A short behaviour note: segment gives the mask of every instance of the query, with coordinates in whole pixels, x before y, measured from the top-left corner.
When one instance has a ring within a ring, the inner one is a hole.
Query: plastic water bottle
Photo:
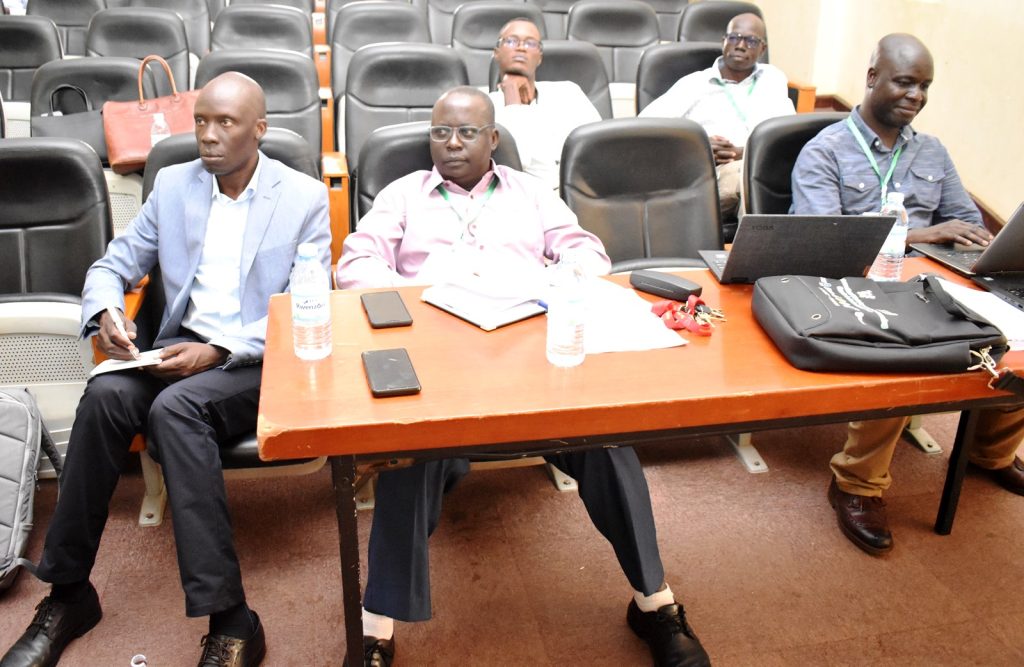
[[[584,339],[584,323],[585,313],[583,273],[580,264],[567,252],[560,260],[558,269],[555,273],[555,284],[549,299],[547,319],[546,354],[549,363],[559,367],[572,367],[581,364],[585,358]]]
[[[332,347],[330,296],[330,287],[328,275],[319,260],[316,246],[311,243],[301,243],[298,248],[298,256],[291,275],[290,286],[292,310],[293,339],[295,355],[302,359],[311,360],[321,359],[330,355]]]
[[[867,276],[876,281],[900,281],[903,262],[906,250],[906,244],[909,224],[908,215],[904,206],[904,192],[888,192],[886,201],[881,210],[880,215],[896,215],[896,220]]]
[[[170,128],[163,113],[155,113],[153,117],[153,122],[151,128],[151,146],[155,146],[159,142],[171,136]]]

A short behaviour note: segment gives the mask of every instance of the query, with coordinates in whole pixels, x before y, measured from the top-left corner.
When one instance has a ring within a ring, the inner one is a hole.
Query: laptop
[[[951,244],[939,244],[917,243],[911,244],[911,248],[965,276],[969,276],[1008,272],[1024,272],[1024,206],[1023,202],[1017,208],[1004,227],[986,247],[973,250],[958,249]]]
[[[1024,272],[1007,272],[978,276],[972,276],[972,281],[1019,309],[1024,311]]]
[[[772,214],[766,215],[748,214],[740,220],[731,250],[700,250],[700,255],[720,283],[753,283],[760,277],[791,274],[839,278],[865,275],[874,261],[895,221],[895,216],[855,216],[851,215],[813,216]]]

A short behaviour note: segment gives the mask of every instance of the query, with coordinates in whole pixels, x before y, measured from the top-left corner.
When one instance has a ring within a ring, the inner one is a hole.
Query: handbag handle
[[[143,78],[146,67],[152,60],[160,63],[165,71],[171,86],[172,96],[175,101],[178,101],[179,97],[174,77],[170,67],[166,60],[158,55],[152,54],[145,57],[140,64],[138,75],[138,80],[139,110],[145,110],[146,106],[146,102],[143,91]]]
[[[65,83],[55,87],[50,96],[50,113],[52,116],[55,112],[56,100],[59,93],[64,90],[70,90],[78,93],[81,97],[86,107],[86,111],[92,111],[93,107],[88,96],[82,88],[74,85]]]

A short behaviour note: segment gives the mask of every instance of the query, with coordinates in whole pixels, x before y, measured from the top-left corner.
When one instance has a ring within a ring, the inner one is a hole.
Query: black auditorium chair
[[[353,188],[354,196],[353,220],[358,221],[370,210],[374,199],[384,187],[401,177],[418,170],[430,170],[433,164],[430,152],[430,143],[428,131],[431,122],[424,120],[385,126],[373,131],[366,139],[358,164],[358,175]],[[493,156],[495,162],[521,171],[517,147],[511,134],[498,123],[497,128],[500,134],[499,145]]]
[[[610,82],[635,83],[638,61],[644,49],[659,43],[659,27],[657,15],[652,7],[642,2],[619,2],[615,0],[581,0],[570,8],[567,23],[567,39],[585,41],[595,44],[601,54]]]
[[[215,21],[220,13],[226,6],[226,0],[206,0],[208,7],[209,15],[211,23]]]
[[[61,59],[62,53],[59,34],[53,22],[47,18],[39,16],[3,16],[0,20],[0,94],[5,99],[7,118],[7,136],[29,136],[29,105],[32,78],[38,67],[47,62]]]
[[[426,13],[419,8],[415,8],[406,0],[327,0],[325,11],[325,31],[329,43],[334,33],[335,26],[339,20],[339,14],[343,8],[350,4],[364,5],[371,2],[375,4],[388,3],[411,8],[414,14],[421,19],[427,36],[426,40],[418,38],[410,41],[429,41],[429,31],[426,26]],[[381,18],[386,22],[392,19]],[[387,26],[383,30],[388,31]]]
[[[716,0],[712,2],[701,2],[688,5],[683,9],[679,22],[679,28],[677,38],[679,42],[715,42],[720,44],[725,33],[725,29],[733,17],[745,13],[752,13],[763,19],[763,15],[759,7],[753,3],[731,0]],[[761,60],[767,61],[767,50]]]
[[[6,119],[3,106],[3,96],[4,95],[0,94],[0,138],[4,138],[6,135]]]
[[[612,118],[612,105],[608,77],[600,54],[595,46],[587,42],[563,40],[544,41],[543,59],[536,73],[536,81],[572,81],[581,88],[604,119]],[[490,90],[497,90],[498,65],[492,58],[490,63],[489,74]]]
[[[95,14],[90,22],[86,39],[86,55],[91,57],[98,56],[116,56],[142,59],[151,54],[159,55],[166,60],[174,77],[175,84],[180,91],[191,88],[191,63],[186,29],[183,19],[175,11],[145,7],[124,7],[104,10]],[[162,96],[171,94],[170,83],[164,75],[157,73],[156,78],[157,93]]]
[[[641,57],[638,67],[636,85],[636,110],[637,114],[653,101],[665,93],[680,79],[687,75],[710,67],[723,52],[720,43],[697,42],[693,43],[678,43],[672,42],[654,46],[646,50]]]
[[[489,85],[489,67],[501,27],[509,21],[516,18],[527,18],[537,25],[542,38],[546,38],[546,30],[543,15],[537,6],[530,4],[491,0],[493,1],[467,3],[458,7],[453,14],[452,35],[451,47],[462,57],[466,64],[470,85],[480,86]]]
[[[254,433],[221,444],[220,455],[226,478],[248,478],[311,473],[320,469],[326,461],[325,457],[311,459],[264,462],[259,459],[256,437]],[[313,150],[303,138],[290,130],[270,127],[260,143],[260,149],[268,156],[281,161],[299,171],[319,180],[319,165],[312,156]],[[151,152],[146,166],[143,189],[146,198],[151,191],[158,171],[165,166],[193,161],[200,156],[194,134],[178,134],[161,141]],[[139,525],[153,526],[161,524],[166,492],[159,468],[146,451],[141,451],[141,457],[146,490],[139,516]],[[159,290],[149,288],[137,319],[144,325],[159,321],[160,314],[165,304]],[[155,285],[160,281],[150,279],[150,284]]]
[[[426,15],[432,41],[436,44],[447,45],[451,44],[453,18],[455,10],[460,6],[468,3],[488,0],[412,0],[412,5],[417,8]],[[510,0],[510,4],[521,6],[524,4],[521,0]]]
[[[106,0],[31,0],[26,7],[26,15],[36,15],[48,18],[56,24],[63,47],[63,52],[68,55],[79,56],[86,56],[85,39],[89,22],[93,14],[106,8]]]
[[[177,13],[182,19],[185,25],[189,50],[196,62],[200,59],[210,50],[211,12],[207,0],[107,0],[107,8],[134,7],[144,7],[168,9]]]
[[[685,119],[629,119],[608,120],[579,127],[570,134],[563,148],[561,167],[561,196],[577,216],[581,225],[601,238],[613,263],[613,272],[656,266],[705,266],[697,251],[722,248],[718,193],[712,153],[706,134],[700,125]]]
[[[678,31],[682,13],[689,4],[689,0],[643,0],[647,4],[652,6],[656,13],[659,21],[660,39],[663,41],[674,41],[677,39]]]
[[[268,5],[273,4],[286,6],[301,10],[307,15],[311,15],[315,9],[315,0],[231,0],[230,5],[238,6],[241,5]]]
[[[844,112],[818,112],[779,117],[766,120],[755,127],[749,136],[745,147],[743,181],[746,212],[760,214],[788,214],[792,201],[791,175],[796,160],[804,145],[826,127],[845,118],[848,114]]]
[[[366,46],[355,52],[349,65],[345,100],[345,152],[350,166],[357,164],[362,144],[373,130],[383,126],[430,118],[432,107],[443,92],[455,86],[469,84],[465,66],[459,55],[449,48],[436,44],[407,44],[385,43]]]
[[[257,49],[232,49],[228,50],[214,50],[201,60],[196,77],[196,84],[199,88],[218,75],[230,71],[238,71],[256,80],[263,88],[267,103],[267,122],[272,127],[282,127],[296,132],[308,142],[313,156],[318,157],[320,153],[322,128],[320,101],[316,68],[312,59],[298,53],[288,51]]]
[[[310,15],[291,7],[280,5],[242,5],[234,3],[220,12],[213,27],[211,41],[211,50],[264,48],[286,50],[300,53],[309,58],[313,58],[313,39]]]
[[[82,289],[87,268],[102,255],[112,236],[111,215],[100,162],[94,150],[80,141],[63,138],[7,138],[0,142],[0,350],[0,386],[26,386],[36,398],[45,421],[63,457],[78,401],[94,364],[90,342],[79,340]],[[48,460],[41,468],[41,475],[54,475]]]
[[[546,26],[547,35],[552,39],[565,39],[567,32],[567,19],[569,10],[576,0],[531,0],[531,3],[539,7],[542,11]]]

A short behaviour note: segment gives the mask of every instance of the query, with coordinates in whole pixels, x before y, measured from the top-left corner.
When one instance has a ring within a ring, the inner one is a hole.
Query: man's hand
[[[206,343],[188,342],[170,345],[162,349],[162,360],[160,364],[146,367],[147,371],[166,381],[172,381],[185,378],[223,364],[229,354],[227,350]]]
[[[502,78],[498,85],[500,90],[503,92],[506,105],[524,104],[531,104],[534,98],[534,92],[527,77],[517,74],[506,73]]]
[[[741,159],[743,154],[743,149],[734,145],[726,138],[716,135],[712,135],[709,139],[714,155],[716,165],[724,164],[736,160]]]
[[[133,321],[121,314],[125,329],[128,334],[128,339],[119,333],[113,319],[107,311],[103,311],[99,320],[100,329],[97,335],[98,347],[101,352],[111,359],[130,360],[134,358],[133,352],[139,352],[132,341],[137,337],[136,332],[137,328]]]
[[[908,246],[911,243],[958,243],[964,245],[974,245],[987,246],[993,237],[984,227],[959,220],[955,219],[923,228],[909,229],[907,239]]]

